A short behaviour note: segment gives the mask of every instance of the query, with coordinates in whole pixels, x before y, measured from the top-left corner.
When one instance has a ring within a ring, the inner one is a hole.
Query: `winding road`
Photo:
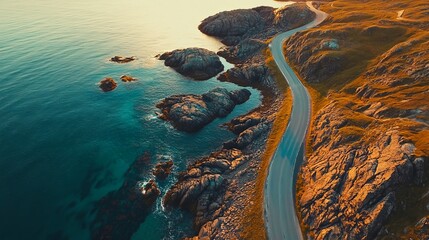
[[[307,90],[296,75],[292,69],[286,62],[283,52],[283,44],[287,38],[297,32],[317,26],[326,19],[327,14],[313,7],[312,2],[307,2],[308,7],[317,15],[312,22],[298,28],[277,35],[272,41],[270,46],[273,57],[278,67],[287,81],[291,89],[293,98],[293,104],[291,116],[286,130],[279,144],[271,162],[268,175],[265,186],[264,204],[265,214],[265,221],[268,237],[273,240],[287,239],[294,240],[303,238],[296,212],[295,205],[295,171],[299,164],[297,164],[298,155],[304,145],[307,129],[309,124],[311,107],[310,102],[310,97]]]

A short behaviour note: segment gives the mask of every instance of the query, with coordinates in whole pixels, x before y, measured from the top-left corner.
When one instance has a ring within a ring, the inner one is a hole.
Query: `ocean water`
[[[120,1],[78,0],[74,1],[58,0],[1,0],[0,9],[0,239],[89,239],[97,202],[107,194],[120,188],[124,181],[124,174],[133,162],[145,152],[150,153],[151,159],[148,168],[162,160],[172,159],[175,165],[174,173],[185,169],[189,162],[219,148],[224,141],[232,138],[233,134],[218,126],[260,105],[261,96],[257,90],[251,89],[252,95],[250,101],[236,107],[232,113],[224,118],[216,120],[197,133],[191,134],[178,132],[167,123],[156,118],[155,104],[163,98],[173,94],[192,93],[199,94],[219,86],[232,90],[241,88],[231,83],[222,83],[214,79],[201,82],[192,81],[178,74],[153,57],[157,54],[178,48],[193,47],[203,47],[214,51],[222,46],[217,40],[201,34],[196,27],[202,19],[223,10],[254,7],[263,5],[278,6],[283,4],[267,0],[193,0],[171,1],[126,0]],[[180,211],[165,211],[159,198],[154,210],[144,221],[134,235],[132,239],[176,239],[193,233],[189,215]],[[97,83],[105,77],[117,78],[118,88],[111,92],[105,93],[99,90]],[[114,55],[136,56],[139,60],[126,64],[115,64],[107,60]],[[158,182],[163,195],[175,180],[173,173],[167,180]],[[140,80],[133,83],[121,83],[118,77],[127,73]],[[140,177],[143,182],[154,177],[148,173]],[[232,66],[224,61],[226,67]]]

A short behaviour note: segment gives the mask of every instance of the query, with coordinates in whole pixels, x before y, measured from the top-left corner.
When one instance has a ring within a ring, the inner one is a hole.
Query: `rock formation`
[[[152,171],[154,175],[155,175],[157,179],[162,179],[160,180],[166,179],[171,172],[171,170],[173,166],[173,162],[171,159],[170,161],[162,162],[158,163]]]
[[[130,82],[137,81],[137,79],[131,76],[127,75],[123,75],[119,78],[123,81],[121,82]]]
[[[215,76],[224,70],[224,67],[219,58],[214,52],[205,49],[199,48],[189,48],[183,49],[175,50],[171,52],[167,52],[159,56],[159,60],[165,60],[164,64],[171,67],[181,74],[185,76],[190,77],[196,80],[206,80],[210,78]]]
[[[196,215],[195,224],[197,228],[201,227],[208,220],[212,220],[217,217],[215,212],[219,210],[223,201],[223,193],[226,187],[224,184],[226,180],[222,175],[226,172],[234,169],[237,165],[237,163],[244,160],[240,151],[236,149],[224,150],[205,158],[199,160],[190,166],[187,171],[179,175],[179,182],[172,187],[166,194],[164,198],[165,205],[171,207],[179,207],[190,211]]]
[[[113,90],[117,87],[117,83],[113,80],[115,79],[110,78],[106,78],[101,81],[100,80],[99,87],[105,92],[111,91]]]
[[[130,57],[115,56],[111,58],[110,61],[118,63],[126,63],[136,60],[137,58],[133,56],[131,57]]]
[[[314,13],[303,5],[289,5],[282,8],[276,9],[269,7],[259,7],[251,9],[242,9],[222,12],[204,19],[199,26],[200,31],[208,35],[218,37],[227,45],[236,45],[242,40],[248,39],[253,36],[259,36],[258,39],[263,39],[261,36],[266,35],[272,36],[276,34],[278,29],[291,29],[308,22],[314,17]]]
[[[230,92],[224,88],[216,88],[201,95],[196,95],[192,94],[188,95],[174,95],[163,100],[157,104],[157,108],[161,109],[162,113],[159,117],[162,119],[169,121],[178,129],[183,131],[192,132],[197,131],[215,119],[215,118],[227,116],[234,108],[237,104],[241,104],[247,101],[252,93],[246,89],[236,90]]]
[[[315,119],[312,140],[312,145],[315,150],[309,159],[307,164],[303,169],[302,178],[305,183],[305,187],[298,200],[304,222],[309,225],[309,230],[315,234],[317,239],[330,239],[334,238],[353,239],[371,239],[375,237],[383,224],[395,208],[395,195],[394,186],[412,181],[414,172],[423,170],[419,165],[413,164],[415,155],[414,151],[415,147],[404,139],[397,130],[389,129],[384,131],[368,129],[365,134],[373,139],[369,142],[363,141],[360,132],[344,134],[350,128],[347,124],[347,111],[341,105],[333,103],[324,108]]]

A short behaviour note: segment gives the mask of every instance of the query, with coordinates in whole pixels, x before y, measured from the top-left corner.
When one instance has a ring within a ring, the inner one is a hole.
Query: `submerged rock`
[[[130,57],[115,56],[111,58],[110,61],[118,63],[126,63],[136,60],[137,58],[133,56],[131,57]]]
[[[110,78],[106,78],[101,81],[100,82],[99,87],[105,92],[111,91],[115,89],[117,87],[117,83],[113,80],[115,79]]]
[[[137,231],[140,225],[151,211],[154,204],[157,198],[160,194],[158,187],[154,180],[150,180],[144,184],[142,176],[147,175],[148,171],[148,166],[151,157],[149,153],[145,153],[142,157],[138,158],[129,168],[125,174],[122,186],[118,189],[109,193],[96,203],[96,215],[91,224],[91,239],[98,240],[107,239],[116,240],[131,239],[132,235]]]
[[[229,92],[226,88],[216,88],[201,95],[196,95],[192,94],[188,95],[174,95],[163,100],[157,104],[157,107],[162,110],[162,114],[160,114],[160,118],[171,122],[173,126],[180,130],[190,132],[197,131],[215,119],[215,118],[227,116],[234,108],[237,104],[241,104],[247,101],[251,95],[250,91],[246,89],[242,89]]]
[[[190,77],[196,80],[206,80],[210,78],[215,76],[224,70],[224,67],[219,58],[214,52],[205,49],[199,48],[189,48],[183,49],[175,50],[171,52],[167,52],[163,54],[158,58],[161,60],[165,60],[164,65],[171,67],[181,74],[185,76]]]

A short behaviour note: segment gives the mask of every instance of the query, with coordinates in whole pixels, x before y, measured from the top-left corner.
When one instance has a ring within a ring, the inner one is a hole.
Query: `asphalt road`
[[[264,202],[265,216],[265,223],[269,239],[275,240],[286,239],[294,240],[303,238],[296,212],[295,205],[295,170],[300,166],[297,163],[298,155],[302,146],[304,146],[305,138],[310,118],[310,97],[307,90],[296,75],[292,69],[286,62],[283,52],[283,44],[285,40],[295,33],[307,29],[317,26],[326,19],[327,14],[314,8],[311,1],[306,3],[312,11],[316,13],[316,18],[311,22],[301,27],[277,35],[272,41],[270,46],[273,57],[278,67],[286,79],[291,89],[293,97],[293,104],[291,116],[286,130],[271,162],[265,188]]]

